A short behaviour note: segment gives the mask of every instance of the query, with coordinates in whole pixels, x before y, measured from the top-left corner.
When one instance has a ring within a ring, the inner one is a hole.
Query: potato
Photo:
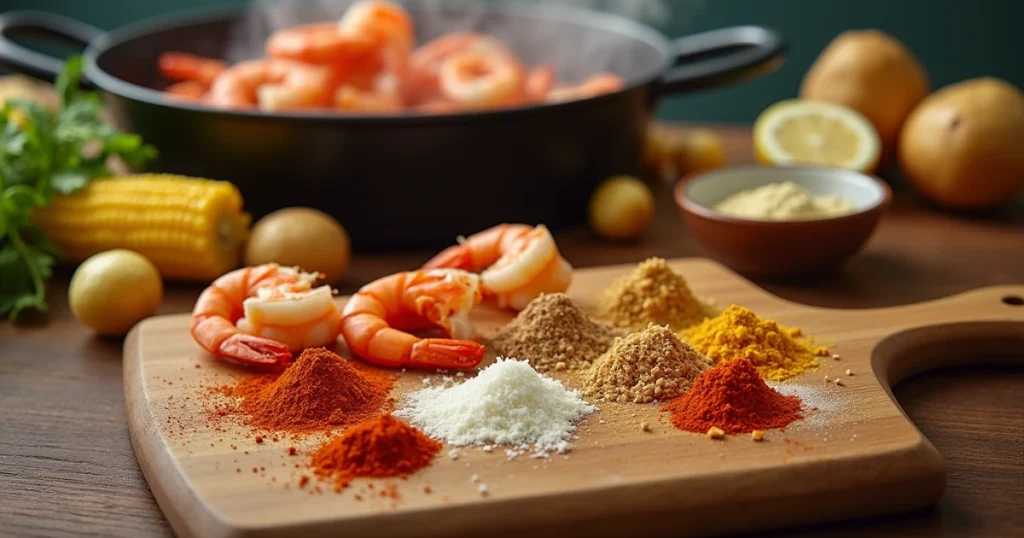
[[[75,318],[101,335],[118,336],[125,334],[138,322],[156,312],[162,302],[163,294],[162,281],[156,266],[142,255],[126,249],[115,249],[96,254],[83,261],[76,270],[69,285],[69,306]]]
[[[297,266],[308,272],[321,272],[327,284],[337,283],[347,268],[351,254],[349,236],[343,227],[333,218],[318,210],[305,207],[292,207],[276,211],[265,216],[254,225],[246,247],[244,258],[246,265],[257,265],[267,263],[276,263],[286,266]]]
[[[628,239],[640,236],[647,230],[654,216],[654,197],[647,185],[637,178],[630,176],[614,176],[603,181],[594,192],[589,202],[589,217],[591,225],[599,234],[608,239]]]

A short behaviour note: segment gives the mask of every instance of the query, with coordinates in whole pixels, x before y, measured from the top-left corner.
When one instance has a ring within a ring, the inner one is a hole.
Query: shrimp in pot
[[[506,54],[471,51],[457,54],[444,61],[441,66],[438,78],[440,90],[444,97],[453,102],[473,107],[489,107],[515,104],[521,101],[523,96],[524,71],[522,66],[515,57]]]
[[[402,111],[403,105],[398,95],[369,91],[364,91],[349,85],[343,85],[336,91],[334,105],[336,109],[352,112],[375,113],[389,113]]]
[[[366,285],[350,298],[342,312],[341,333],[353,353],[372,363],[389,367],[472,368],[479,364],[484,355],[485,346],[470,339],[476,336],[469,319],[469,312],[481,299],[478,275],[454,269],[403,272],[387,276]],[[426,328],[431,326],[441,328],[449,338],[420,338],[404,331]]]
[[[170,80],[181,81],[193,81],[208,89],[217,76],[227,68],[227,64],[222,61],[182,52],[165,52],[158,57],[158,68],[162,75]]]
[[[293,352],[309,347],[328,345],[337,339],[341,318],[329,286],[311,287],[320,275],[274,264],[265,264],[234,270],[218,278],[202,292],[193,309],[191,325],[191,336],[202,348],[217,356],[246,364],[264,366],[279,366],[289,362]]]
[[[256,106],[267,111],[326,107],[329,102],[333,91],[332,72],[328,68],[291,60],[271,59],[267,60],[252,60],[239,63],[221,73],[214,81],[209,94],[210,102],[215,105],[233,108],[248,108]]]
[[[546,99],[549,102],[560,102],[577,100],[589,98],[608,93],[619,91],[624,87],[624,83],[620,76],[608,73],[599,73],[588,78],[582,82],[574,86],[562,87],[557,87],[548,92]]]
[[[191,81],[182,81],[169,85],[163,91],[173,98],[188,101],[200,101],[205,98],[208,89],[199,82]]]
[[[471,32],[458,32],[444,35],[417,48],[409,57],[406,90],[406,100],[413,104],[423,104],[436,100],[441,97],[438,78],[442,64],[449,58],[459,53],[475,51],[480,52],[491,52],[511,55],[511,51],[501,42],[488,36]]]
[[[320,65],[339,67],[367,61],[368,57],[376,51],[376,44],[369,36],[349,35],[342,33],[337,23],[332,22],[299,25],[279,30],[273,33],[266,43],[266,54],[272,58],[295,60]]]
[[[530,101],[535,102],[543,102],[553,87],[555,82],[555,72],[553,67],[547,63],[533,68],[528,73],[526,77],[524,90],[526,98]]]
[[[523,224],[501,224],[461,240],[459,244],[446,249],[427,262],[422,268],[429,269],[442,267],[457,268],[480,273],[484,294],[499,296],[525,290],[540,277],[547,270],[556,271],[550,265],[561,258],[558,248],[548,229],[543,224],[535,227]],[[564,289],[557,289],[563,285],[551,286],[551,282],[545,281],[544,288],[550,292],[568,289],[568,282],[564,282]],[[556,283],[559,279],[550,279]]]

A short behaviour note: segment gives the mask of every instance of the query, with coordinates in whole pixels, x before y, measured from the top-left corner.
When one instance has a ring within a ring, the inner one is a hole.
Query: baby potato
[[[162,301],[163,296],[162,279],[155,265],[142,255],[130,250],[116,249],[96,254],[83,261],[76,270],[69,285],[69,304],[72,314],[77,320],[102,335],[117,336],[125,334],[138,322],[156,312]]]
[[[327,284],[333,284],[339,280],[347,268],[351,254],[349,236],[343,227],[332,217],[316,209],[303,207],[290,207],[267,214],[254,225],[245,250],[245,265],[257,265],[267,263],[277,263],[284,266],[297,266],[306,271],[322,273]]]
[[[654,215],[654,197],[648,186],[640,180],[631,176],[614,176],[603,181],[593,193],[589,203],[589,219],[592,227],[602,236],[608,239],[626,239],[635,238],[643,234],[649,227]]]

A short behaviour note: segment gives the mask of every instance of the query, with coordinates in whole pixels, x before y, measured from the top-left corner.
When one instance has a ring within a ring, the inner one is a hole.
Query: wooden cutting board
[[[160,316],[140,323],[126,339],[124,357],[126,406],[134,449],[155,497],[176,532],[182,536],[519,536],[530,535],[669,536],[720,534],[840,520],[910,510],[935,502],[945,490],[944,460],[892,400],[891,385],[920,371],[961,363],[1021,360],[1024,341],[1024,286],[987,288],[924,304],[875,310],[830,310],[794,304],[771,295],[714,262],[697,258],[671,261],[698,295],[714,300],[721,309],[735,302],[788,326],[797,326],[842,357],[821,359],[820,367],[778,385],[780,391],[798,394],[816,410],[784,431],[770,430],[761,444],[742,434],[718,440],[673,429],[653,405],[599,403],[601,410],[581,423],[574,449],[566,456],[508,458],[503,450],[459,449],[457,459],[451,459],[447,445],[433,465],[404,480],[361,480],[339,494],[315,481],[301,489],[296,485],[319,438],[255,442],[252,432],[234,424],[215,426],[204,421],[203,387],[229,381],[239,371],[201,351],[188,336],[189,315]],[[592,308],[597,294],[632,265],[577,270],[569,294],[585,308]],[[513,316],[483,305],[476,311],[479,328],[488,336]],[[395,397],[422,387],[424,376],[440,382],[440,373],[404,372],[394,390]],[[844,386],[823,382],[825,375],[842,378]],[[570,387],[579,387],[571,377],[555,375]],[[489,495],[478,493],[479,483],[487,484]],[[299,449],[296,457],[286,454],[290,445]],[[650,431],[641,431],[640,422],[649,422]],[[490,352],[482,366],[494,361]]]

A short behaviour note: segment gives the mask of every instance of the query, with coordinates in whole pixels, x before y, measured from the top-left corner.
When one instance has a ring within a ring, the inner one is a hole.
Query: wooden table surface
[[[71,318],[66,298],[67,275],[55,279],[49,295],[52,311],[45,320],[16,326],[0,321],[0,534],[63,536],[163,536],[171,533],[147,487],[131,447],[123,405],[120,341],[97,339]],[[778,532],[777,536],[1024,536],[1024,372],[1020,368],[994,367],[946,370],[922,375],[901,383],[894,391],[905,410],[948,460],[947,495],[934,507],[908,514]],[[1024,283],[1024,200],[1019,199],[997,213],[969,216],[944,214],[915,198],[904,185],[896,184],[897,198],[867,247],[838,273],[813,280],[757,282],[771,292],[791,300],[822,306],[857,308],[903,304],[932,299],[986,285]],[[658,191],[656,221],[642,243],[611,245],[602,241],[584,227],[556,234],[564,255],[577,267],[640,261],[649,256],[675,257],[707,255],[685,230],[665,186]],[[431,252],[356,256],[340,288],[344,294],[377,277],[421,264]],[[750,162],[749,129],[737,127],[721,127],[731,163]],[[188,312],[201,288],[196,286],[169,285],[160,313]]]

